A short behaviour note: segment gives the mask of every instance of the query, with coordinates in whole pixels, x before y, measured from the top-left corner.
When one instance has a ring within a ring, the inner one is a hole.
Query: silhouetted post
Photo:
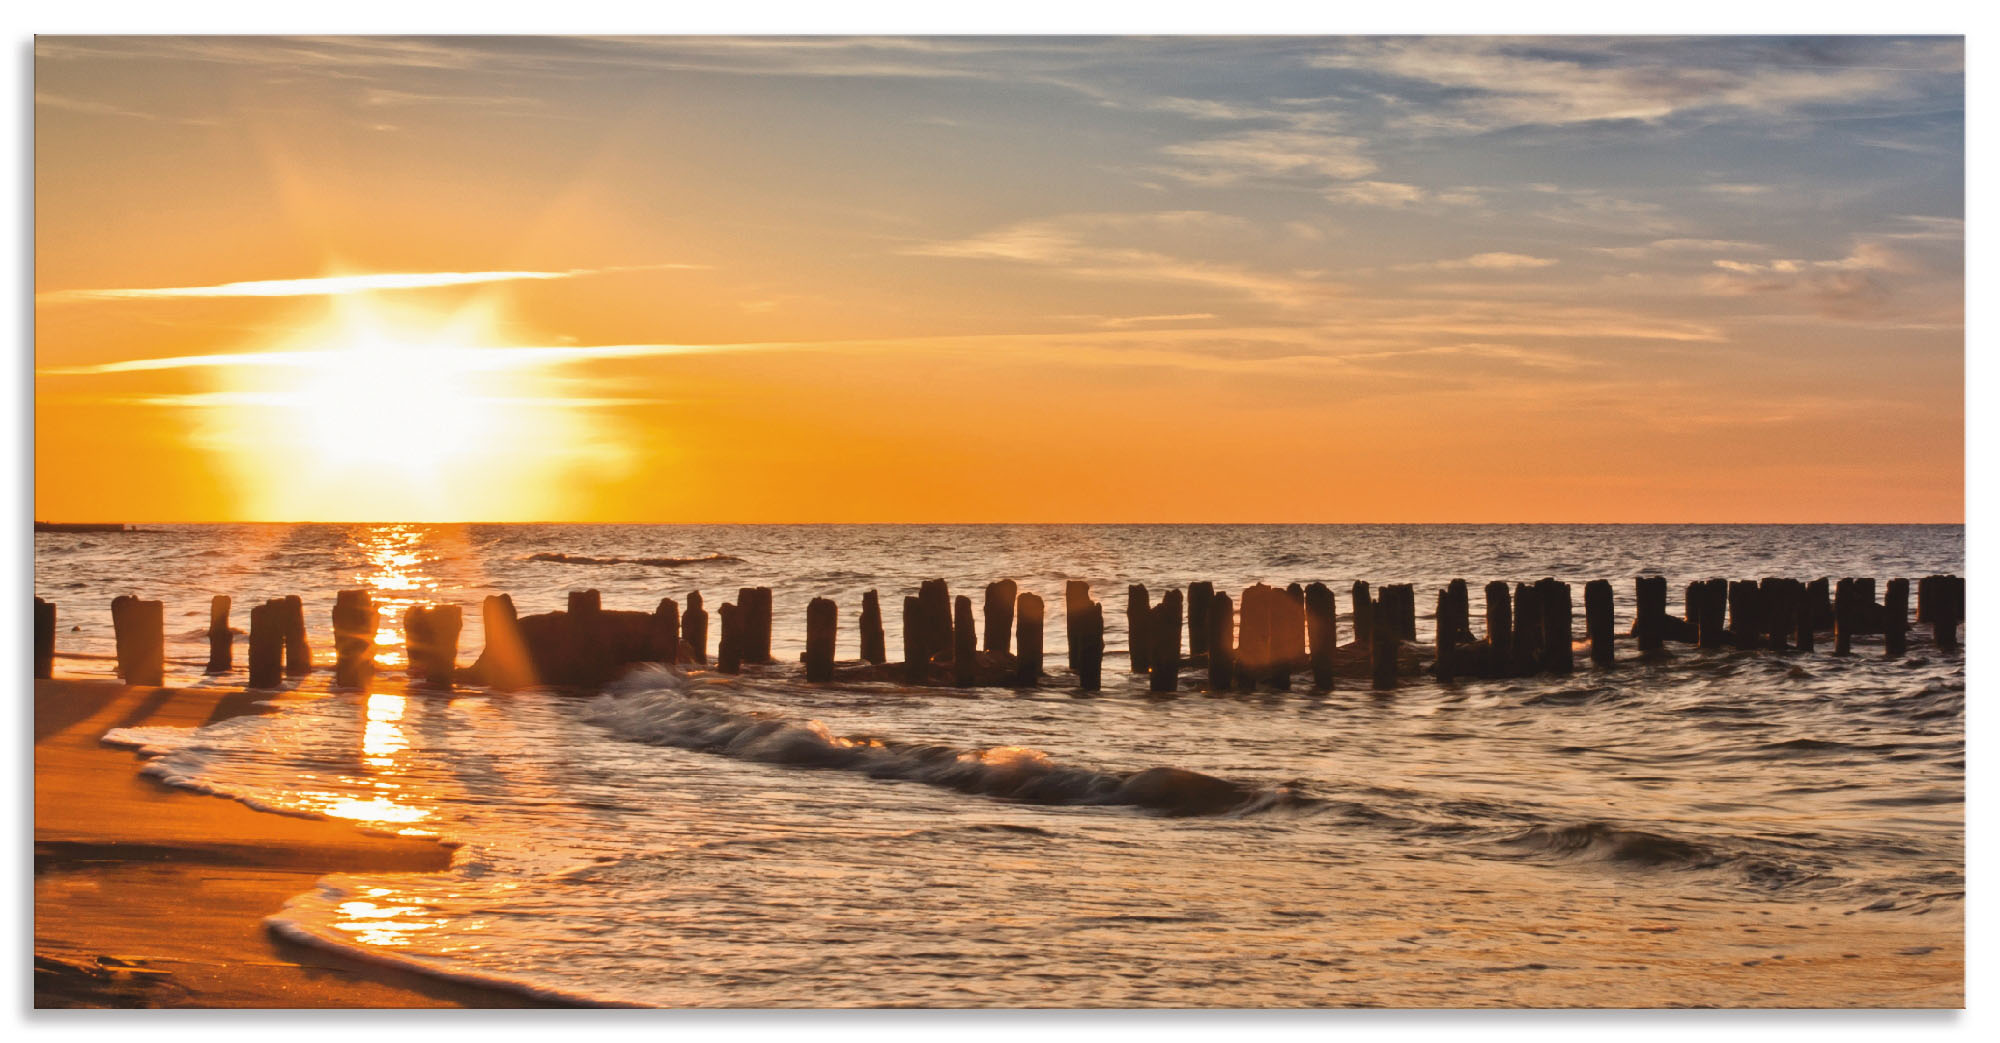
[[[595,681],[604,664],[600,592],[595,589],[568,592],[564,622],[570,637],[569,646],[581,677]]]
[[[1372,647],[1373,603],[1368,582],[1356,580],[1351,586],[1351,611],[1357,642],[1364,648]]]
[[[1724,627],[1727,581],[1722,579],[1710,579],[1701,583],[1699,610],[1697,622],[1697,646],[1703,649],[1716,649],[1724,646]]]
[[[1079,688],[1085,691],[1095,691],[1101,689],[1101,671],[1104,646],[1103,606],[1091,600],[1082,608],[1075,619],[1073,644],[1071,654],[1072,668],[1076,675]]]
[[[481,603],[485,645],[480,657],[488,684],[501,690],[510,691],[535,685],[538,679],[519,630],[517,612],[510,594],[486,596]],[[372,635],[377,611],[372,604],[366,604],[366,615],[370,645],[358,651],[369,675],[373,673]],[[352,593],[366,600],[366,591],[356,591]],[[365,679],[353,686],[358,687],[366,683]]]
[[[1541,668],[1540,656],[1544,648],[1543,633],[1544,618],[1540,587],[1519,582],[1515,586],[1514,610],[1515,624],[1510,658],[1514,674],[1532,674]]]
[[[208,634],[210,648],[209,659],[204,671],[207,675],[229,673],[233,667],[233,641],[229,624],[231,597],[223,595],[214,595],[211,600],[211,609]]]
[[[1885,591],[1884,610],[1885,655],[1891,658],[1901,658],[1906,652],[1906,634],[1908,626],[1909,582],[1905,577],[1888,580]]]
[[[1415,588],[1413,584],[1396,584],[1397,590],[1396,606],[1397,610],[1397,635],[1400,640],[1415,642],[1417,638]]]
[[[1584,591],[1587,636],[1590,642],[1590,654],[1592,662],[1599,667],[1611,666],[1615,662],[1613,602],[1613,593],[1609,581],[1599,579],[1587,582]],[[1664,581],[1662,580],[1659,592],[1664,596]]]
[[[1457,636],[1457,630],[1448,623],[1452,610],[1452,600],[1449,588],[1440,590],[1437,597],[1436,618],[1438,623],[1435,638],[1435,675],[1440,682],[1448,682],[1454,678],[1452,659]]]
[[[1699,639],[1702,608],[1706,599],[1706,585],[1704,581],[1694,581],[1686,584],[1683,620],[1687,625],[1688,630],[1697,634],[1697,644]]]
[[[1234,629],[1234,607],[1228,595],[1222,591],[1211,594],[1205,619],[1208,631],[1208,658],[1209,691],[1214,692],[1227,691],[1231,685],[1235,658],[1233,633]]]
[[[707,639],[709,615],[704,609],[702,594],[698,589],[690,592],[686,600],[686,607],[682,617],[682,638],[690,646],[693,662],[701,664],[708,664]]]
[[[1807,586],[1807,598],[1811,612],[1813,630],[1817,631],[1831,629],[1835,623],[1835,616],[1831,601],[1830,580],[1825,576],[1810,582]]]
[[[1571,586],[1567,583],[1548,578],[1538,582],[1543,619],[1543,645],[1542,666],[1545,671],[1560,674],[1568,674],[1574,671],[1573,626],[1573,604]]]
[[[953,655],[953,684],[958,687],[971,687],[976,683],[978,640],[972,604],[969,597],[961,595],[956,598],[954,606]]]
[[[737,604],[725,603],[719,607],[720,638],[718,644],[717,669],[724,674],[737,674],[741,672],[743,632],[742,609]]]
[[[1964,579],[1953,574],[1929,577],[1930,595],[1920,603],[1932,627],[1935,643],[1940,650],[1954,651],[1959,648],[1957,629],[1964,616]]]
[[[120,597],[113,600],[114,633],[119,651],[120,674],[126,684],[141,686],[161,686],[164,675],[164,643],[163,602],[142,600],[135,597]]]
[[[929,684],[930,653],[926,647],[927,622],[925,618],[926,609],[920,596],[905,596],[904,601],[903,628],[903,646],[906,683],[913,686]]]
[[[1304,588],[1294,581],[1284,588],[1283,593],[1288,602],[1277,606],[1276,614],[1279,624],[1276,628],[1274,658],[1290,665],[1298,664],[1307,657],[1307,625],[1304,607]],[[1285,687],[1289,689],[1289,675]]]
[[[34,629],[33,666],[35,679],[48,679],[52,677],[52,663],[55,645],[56,613],[55,604],[36,597],[34,603]]]
[[[1314,690],[1329,691],[1333,684],[1335,655],[1337,644],[1337,606],[1334,594],[1324,583],[1316,582],[1304,588],[1305,610]]]
[[[746,662],[764,664],[773,662],[771,647],[773,620],[773,602],[771,589],[766,586],[739,589],[738,609],[743,631],[742,659]]]
[[[737,612],[739,636],[738,655],[742,663],[763,663],[765,658],[758,656],[759,603],[756,587],[739,588],[735,602]]]
[[[930,663],[939,655],[952,649],[954,624],[952,599],[946,581],[940,578],[926,581],[920,584],[919,597],[920,647],[927,677]]]
[[[1386,587],[1383,592],[1384,599],[1370,606],[1370,647],[1372,687],[1377,690],[1388,690],[1396,687],[1398,667],[1397,658],[1399,648],[1396,633],[1395,611]]]
[[[1147,622],[1150,630],[1148,645],[1149,679],[1150,691],[1157,693],[1171,693],[1176,691],[1181,660],[1181,629],[1183,625],[1183,594],[1177,589],[1170,589],[1163,594],[1159,605],[1149,611]]]
[[[1760,642],[1755,641],[1757,587],[1754,581],[1737,581],[1728,582],[1728,628],[1732,642],[1738,647],[1753,647]]]
[[[1508,583],[1504,581],[1492,581],[1485,585],[1486,638],[1489,646],[1489,663],[1498,664],[1511,654],[1512,644],[1512,606]]]
[[[1667,584],[1664,576],[1642,576],[1635,580],[1636,609],[1634,631],[1641,657],[1658,655],[1663,649],[1665,628]],[[1692,606],[1694,602],[1693,587],[1688,592],[1689,620],[1693,620]],[[1591,595],[1588,585],[1586,591],[1586,610],[1588,615]]]
[[[251,607],[250,619],[247,687],[251,689],[275,689],[280,685],[282,678],[285,606],[282,601],[273,600]]]
[[[837,630],[837,605],[832,599],[815,598],[810,601],[807,610],[805,668],[808,682],[827,682],[832,680]]]
[[[678,661],[680,643],[680,621],[678,604],[670,597],[662,597],[649,617],[647,640],[649,660],[667,666]]]
[[[1762,610],[1759,623],[1760,635],[1765,647],[1774,651],[1783,651],[1790,647],[1789,640],[1792,629],[1791,622],[1796,613],[1791,591],[1792,580],[1768,576],[1759,583],[1759,598]]]
[[[1814,610],[1809,585],[1793,579],[1790,583],[1790,600],[1787,623],[1793,628],[1792,643],[1797,649],[1810,652],[1815,648]]]
[[[431,606],[412,606],[406,610],[403,619],[411,676],[414,682],[430,688],[450,689],[453,684],[458,638],[462,628],[462,612],[458,605],[435,605]]]
[[[1209,647],[1209,628],[1207,623],[1209,607],[1213,600],[1214,590],[1213,583],[1209,581],[1190,582],[1186,596],[1188,639],[1188,652],[1190,658],[1207,654]]]
[[[1875,601],[1875,580],[1871,577],[1854,579],[1854,590],[1856,617],[1856,633],[1871,632],[1880,610]]]
[[[1038,684],[1043,671],[1045,606],[1039,595],[1025,592],[1017,595],[1015,608],[1017,656],[1015,666],[1015,684],[1023,686],[1034,686]]]
[[[1128,588],[1128,600],[1126,610],[1130,670],[1134,673],[1146,673],[1149,667],[1148,649],[1150,644],[1151,631],[1148,624],[1150,609],[1149,594],[1144,584],[1130,584]]]
[[[1851,653],[1851,644],[1855,626],[1855,604],[1854,583],[1851,578],[1842,578],[1836,584],[1834,597],[1835,655],[1847,655]]]
[[[370,686],[375,672],[374,645],[379,628],[379,614],[367,589],[338,590],[331,614],[336,656],[334,686],[345,689],[361,689]],[[486,625],[489,633],[488,644],[492,644],[493,623],[489,616]],[[511,611],[511,599],[506,604]]]
[[[1259,683],[1267,679],[1272,665],[1273,597],[1280,593],[1274,588],[1258,583],[1244,589],[1241,595],[1239,614],[1240,627],[1234,664],[1235,681],[1239,689],[1253,692]]]
[[[860,657],[867,662],[879,666],[886,663],[886,641],[877,590],[872,589],[864,593],[859,623],[860,637]]]
[[[1014,580],[1009,579],[987,584],[985,591],[983,645],[985,651],[1003,655],[1009,652],[1015,606],[1018,596],[1018,585]]]
[[[285,634],[283,652],[285,675],[291,677],[304,676],[312,672],[312,665],[306,630],[303,604],[299,595],[288,595],[283,600],[285,611]]]

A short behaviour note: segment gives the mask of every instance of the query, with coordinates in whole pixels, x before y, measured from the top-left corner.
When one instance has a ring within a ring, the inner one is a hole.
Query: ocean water
[[[317,659],[330,664],[333,591],[367,585],[385,606],[381,677],[371,692],[328,692],[322,671],[281,712],[193,729],[132,729],[108,737],[149,757],[145,770],[177,786],[459,845],[448,873],[328,876],[269,922],[286,937],[436,974],[589,1003],[681,1006],[1786,1006],[1954,1002],[1963,931],[1964,659],[1913,633],[1909,657],[1890,662],[1865,638],[1854,655],[1674,650],[1666,662],[1579,668],[1572,677],[1408,684],[1382,695],[1345,680],[1334,691],[1152,697],[1123,666],[1123,588],[1328,581],[1346,611],[1351,580],[1416,583],[1422,641],[1437,588],[1456,576],[1473,582],[1475,630],[1484,580],[1612,579],[1625,631],[1636,574],[1666,574],[1672,611],[1688,579],[1963,574],[1962,526],[872,526],[169,526],[128,534],[37,534],[36,593],[59,603],[58,675],[110,675],[109,599],[124,592],[167,600],[170,685],[201,680],[209,594],[232,594],[239,628],[253,600],[304,595]],[[701,588],[711,610],[750,584],[774,588],[776,664],[739,675],[643,668],[603,692],[405,693],[393,619],[399,604],[443,600],[468,606],[460,662],[479,652],[478,598],[508,591],[524,614],[561,608],[569,589],[599,588],[606,607],[641,609]],[[806,686],[797,663],[807,600],[833,596],[841,607],[840,657],[854,658],[861,591],[882,591],[892,659],[900,646],[900,596],[938,576],[979,605],[984,582],[1010,577],[1048,601],[1048,682],[1038,690]],[[1077,693],[1063,666],[1062,583],[1085,579],[1108,611],[1105,689]],[[1224,801],[1180,800],[1182,772],[1227,781]]]

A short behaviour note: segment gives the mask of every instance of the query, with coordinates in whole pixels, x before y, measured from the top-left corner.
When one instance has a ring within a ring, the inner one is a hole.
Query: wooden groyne
[[[1414,585],[1351,583],[1345,644],[1336,589],[1325,583],[1251,584],[1235,598],[1206,581],[1154,593],[1141,583],[1127,587],[1128,662],[1152,693],[1290,690],[1300,674],[1315,692],[1333,690],[1344,678],[1382,691],[1424,674],[1442,681],[1565,675],[1578,670],[1575,601],[1570,584],[1547,577],[1532,583],[1484,583],[1483,633],[1475,633],[1469,583],[1457,578],[1436,590],[1433,644],[1417,646]],[[1914,628],[1938,651],[1956,652],[1965,611],[1963,578],[1937,574],[1917,579],[1912,627],[1910,579],[1889,579],[1878,602],[1874,578],[1704,578],[1685,583],[1681,614],[1669,614],[1665,576],[1634,577],[1634,618],[1620,631],[1610,580],[1584,583],[1582,641],[1592,670],[1669,657],[1671,644],[1711,652],[1730,650],[1812,655],[1829,635],[1834,656],[1853,656],[1858,638],[1880,636],[1882,656],[1908,656]],[[700,591],[661,598],[650,612],[605,609],[597,590],[572,591],[563,610],[520,617],[509,595],[488,596],[481,605],[486,645],[468,667],[457,664],[462,610],[451,604],[412,605],[401,617],[413,685],[441,689],[471,683],[508,691],[535,686],[598,687],[639,662],[706,666],[708,619]],[[903,598],[903,661],[888,661],[878,591],[865,592],[857,619],[858,659],[839,659],[839,607],[831,597],[813,597],[805,609],[804,676],[809,683],[895,681],[924,688],[1044,685],[1044,599],[1009,579],[986,584],[978,616],[972,599],[935,578]],[[291,595],[254,604],[249,612],[247,682],[252,689],[272,689],[313,671],[303,600]],[[723,674],[772,665],[773,591],[746,586],[718,610],[720,634],[714,668]],[[132,685],[164,682],[164,603],[122,595],[111,602],[118,675]],[[335,689],[365,689],[374,679],[379,612],[366,590],[345,590],[331,605]],[[1104,609],[1085,582],[1070,580],[1062,598],[1070,684],[1085,692],[1101,689],[1105,644]],[[232,671],[231,598],[217,595],[210,602],[208,673]],[[35,676],[50,677],[56,644],[55,604],[35,598]]]

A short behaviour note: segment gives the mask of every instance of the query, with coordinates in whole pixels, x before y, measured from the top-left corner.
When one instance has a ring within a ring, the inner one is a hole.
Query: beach
[[[102,681],[56,679],[35,681],[35,1007],[353,1008],[490,1007],[530,1005],[511,993],[477,989],[381,968],[276,940],[261,920],[332,872],[443,870],[451,851],[429,840],[373,836],[339,823],[258,812],[232,800],[178,791],[139,774],[133,753],[99,743],[109,728],[154,725],[188,728],[262,710],[257,700],[283,696],[222,689],[139,688]]]

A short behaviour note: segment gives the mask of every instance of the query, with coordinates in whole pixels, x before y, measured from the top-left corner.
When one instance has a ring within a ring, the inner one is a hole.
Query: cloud
[[[686,264],[659,264],[547,271],[510,271],[379,273],[272,280],[244,281],[201,286],[101,289],[74,289],[37,293],[36,303],[71,303],[87,301],[204,298],[262,298],[339,295],[352,293],[437,288],[512,281],[565,279],[616,272],[674,269],[699,269],[707,266]]]
[[[453,372],[491,372],[552,367],[605,360],[652,358],[771,348],[779,345],[758,343],[733,344],[648,344],[561,346],[453,347],[426,347],[419,350],[442,357]],[[83,376],[190,369],[245,368],[314,369],[342,364],[351,355],[344,350],[246,352],[133,359],[86,365],[37,369],[38,375]]]
[[[1845,257],[1824,260],[1778,259],[1763,263],[1719,258],[1711,263],[1717,271],[1704,281],[1704,288],[1717,295],[1783,297],[1802,300],[1823,316],[1847,319],[1876,319],[1903,311],[1898,277],[1925,273],[1926,266],[1916,258],[1880,242],[1865,240],[1856,243]]]
[[[1299,128],[1248,130],[1230,135],[1165,146],[1162,151],[1180,162],[1167,172],[1183,180],[1199,184],[1226,184],[1253,177],[1346,180],[1364,178],[1379,167],[1366,153],[1367,142],[1360,137]]]
[[[1463,258],[1392,266],[1394,271],[1448,270],[1495,270],[1500,271],[1544,268],[1557,264],[1558,260],[1510,252],[1486,252]]]

